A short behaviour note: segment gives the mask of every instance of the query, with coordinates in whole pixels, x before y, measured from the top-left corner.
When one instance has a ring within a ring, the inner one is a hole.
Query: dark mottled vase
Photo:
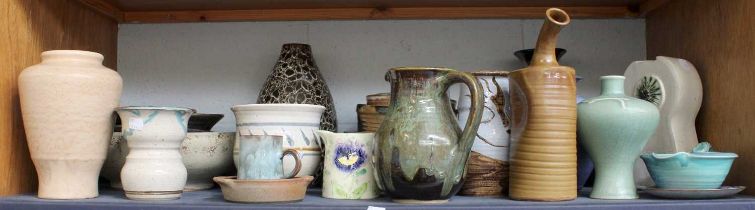
[[[263,87],[260,91],[257,103],[263,104],[278,103],[301,104],[308,104],[321,105],[327,107],[321,119],[320,128],[324,130],[335,131],[337,130],[336,114],[331,94],[323,77],[320,73],[316,65],[309,45],[305,44],[290,43],[283,45],[279,58]]]
[[[466,164],[481,117],[483,98],[480,85],[472,74],[441,68],[423,68],[406,67],[391,69],[385,77],[391,84],[391,103],[384,120],[377,132],[373,160],[378,176],[378,184],[395,202],[418,203],[444,202],[461,189],[466,169]],[[446,92],[450,84],[462,82],[469,86],[471,98],[471,110],[463,132],[458,125]]]

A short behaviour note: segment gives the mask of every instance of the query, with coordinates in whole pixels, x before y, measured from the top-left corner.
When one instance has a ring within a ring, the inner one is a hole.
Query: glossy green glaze
[[[583,144],[586,148],[595,165],[596,178],[590,198],[609,199],[638,199],[633,178],[633,167],[635,162],[649,138],[654,133],[659,121],[659,112],[656,106],[649,102],[624,95],[624,76],[603,76],[601,79],[602,87],[600,96],[583,101],[578,106],[578,131]]]
[[[443,68],[422,68],[407,67],[391,69],[385,78],[391,82],[391,104],[383,122],[376,134],[376,144],[373,161],[379,178],[378,182],[390,197],[397,200],[417,200],[421,201],[446,200],[459,191],[465,171],[465,166],[481,117],[483,98],[479,83],[471,74]],[[446,93],[447,89],[452,83],[463,82],[471,89],[471,110],[464,131],[460,129]]]
[[[644,154],[641,156],[657,188],[674,189],[716,189],[720,187],[728,174],[734,160],[738,156],[734,153],[710,152],[710,144],[706,142],[701,142],[691,153],[683,152],[679,152],[671,154],[658,154],[654,153],[648,154]]]

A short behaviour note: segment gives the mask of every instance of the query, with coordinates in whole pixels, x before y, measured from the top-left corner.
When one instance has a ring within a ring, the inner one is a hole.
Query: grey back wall
[[[121,105],[154,105],[192,107],[204,113],[222,113],[227,116],[214,128],[220,131],[233,131],[235,120],[230,109],[231,105],[254,103],[261,88],[277,59],[282,44],[292,42],[309,43],[312,47],[316,62],[327,81],[334,98],[341,131],[356,131],[356,104],[365,102],[364,95],[389,91],[389,84],[383,80],[387,69],[400,66],[429,66],[446,67],[467,71],[482,69],[516,70],[524,66],[513,55],[513,51],[534,46],[542,20],[400,20],[396,21],[332,21],[276,22],[197,23],[175,24],[120,24],[118,46],[118,70],[125,82]],[[568,50],[560,64],[575,67],[578,75],[586,78],[577,86],[581,95],[591,97],[599,94],[599,75],[622,74],[630,62],[646,58],[644,19],[611,19],[607,20],[575,20],[561,32],[558,46]],[[450,93],[453,99],[458,96],[454,93]]]

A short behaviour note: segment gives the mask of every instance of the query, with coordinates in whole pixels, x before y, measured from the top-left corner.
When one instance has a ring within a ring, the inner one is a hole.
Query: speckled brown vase
[[[321,119],[320,128],[324,130],[337,131],[337,125],[336,114],[331,94],[323,77],[320,73],[312,55],[311,48],[308,44],[289,43],[283,45],[279,58],[271,73],[259,93],[257,104],[281,103],[321,105],[327,107]]]
[[[577,195],[577,173],[576,122],[577,118],[576,105],[576,89],[575,72],[574,68],[558,65],[555,53],[556,40],[559,30],[570,22],[569,16],[562,10],[555,8],[546,10],[546,20],[541,29],[533,59],[529,67],[511,72],[509,77],[512,112],[512,123],[510,149],[510,169],[509,198],[517,200],[557,201],[576,199]]]

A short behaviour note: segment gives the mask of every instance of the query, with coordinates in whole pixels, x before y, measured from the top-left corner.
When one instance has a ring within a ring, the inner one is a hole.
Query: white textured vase
[[[642,152],[672,153],[690,151],[698,142],[695,124],[696,118],[701,106],[703,97],[701,80],[695,67],[689,62],[683,59],[659,56],[655,60],[637,61],[631,63],[624,74],[626,81],[624,87],[627,95],[648,101],[657,106],[660,112],[660,121],[657,129],[644,148]],[[637,158],[635,165],[635,180],[637,185],[649,187],[654,185],[652,180],[643,161]]]
[[[122,121],[122,134],[128,145],[129,151],[120,175],[122,184],[127,198],[137,200],[155,200],[176,199],[180,197],[187,180],[187,170],[184,164],[179,150],[187,134],[187,124],[193,110],[184,108],[162,107],[124,107],[116,109]]]
[[[48,199],[83,199],[98,197],[98,175],[105,159],[114,119],[113,110],[118,106],[122,88],[122,80],[118,73],[101,65],[104,58],[101,54],[92,52],[68,50],[57,50],[42,52],[42,62],[27,68],[20,74],[18,84],[23,120],[32,160],[37,171],[39,183],[38,197]]]
[[[304,104],[249,104],[247,105],[238,105],[231,107],[236,119],[237,131],[240,129],[248,130],[255,133],[261,133],[265,135],[282,135],[286,137],[283,143],[283,149],[294,149],[299,152],[302,165],[300,172],[296,175],[297,177],[308,176],[314,176],[321,163],[321,151],[319,138],[315,131],[319,129],[321,116],[325,110],[325,106]],[[293,158],[284,158],[283,167],[283,171],[287,172],[292,170],[296,164]],[[238,135],[234,148],[234,161],[238,169],[239,140]]]

